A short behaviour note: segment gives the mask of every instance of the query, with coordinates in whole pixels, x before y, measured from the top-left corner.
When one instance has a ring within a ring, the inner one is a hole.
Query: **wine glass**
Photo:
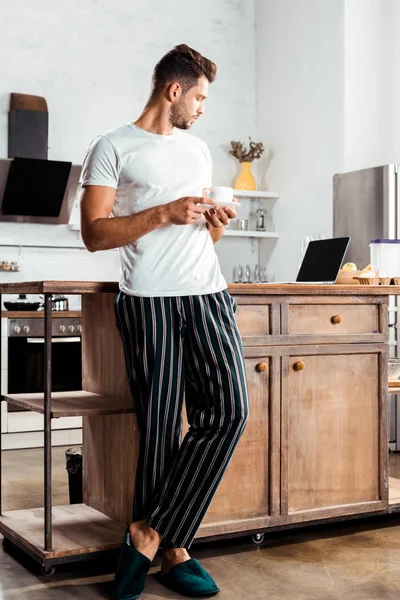
[[[304,258],[305,253],[307,249],[309,242],[313,240],[312,236],[308,235],[306,235],[302,240],[302,246],[301,250],[302,254],[302,258]],[[298,273],[301,267],[301,263],[298,266],[297,271]]]
[[[308,235],[307,235],[303,238],[302,243],[302,256],[304,256],[308,246],[309,242],[313,240],[312,236]]]

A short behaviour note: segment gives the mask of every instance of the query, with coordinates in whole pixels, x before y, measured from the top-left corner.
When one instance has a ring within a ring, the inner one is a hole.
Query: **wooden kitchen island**
[[[252,535],[255,542],[262,541],[264,533],[272,529],[293,527],[301,524],[377,513],[384,514],[400,509],[400,480],[388,480],[387,352],[388,330],[388,296],[400,292],[398,286],[311,286],[268,284],[236,284],[228,287],[238,304],[236,316],[244,347],[250,402],[250,414],[248,425],[196,538],[213,539],[225,536]],[[83,391],[50,394],[51,344],[47,342],[47,387],[44,395],[1,397],[6,401],[30,408],[45,415],[45,481],[44,508],[3,512],[0,518],[0,533],[40,562],[45,573],[52,573],[55,564],[91,557],[95,554],[117,549],[122,542],[125,527],[130,521],[138,438],[126,376],[121,342],[115,326],[114,303],[118,285],[111,283],[58,282],[36,282],[15,284],[0,284],[0,293],[36,293],[45,295],[47,334],[51,331],[51,294],[82,294]],[[83,415],[84,465],[84,505],[51,506],[51,417]]]

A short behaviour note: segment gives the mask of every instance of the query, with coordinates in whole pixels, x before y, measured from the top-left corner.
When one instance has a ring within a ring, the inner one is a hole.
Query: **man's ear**
[[[169,98],[171,102],[176,102],[181,99],[182,93],[182,89],[181,85],[177,82],[173,82],[169,87]]]

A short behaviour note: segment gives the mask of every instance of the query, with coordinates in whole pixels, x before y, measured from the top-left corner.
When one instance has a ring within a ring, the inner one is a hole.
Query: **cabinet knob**
[[[300,371],[304,369],[305,367],[305,363],[301,360],[294,363],[293,368],[296,371]]]
[[[341,323],[341,319],[340,315],[335,315],[331,317],[331,320],[332,324],[337,324]]]
[[[255,366],[257,372],[263,372],[267,370],[268,368],[268,366],[266,362],[261,362],[257,364],[256,367]]]

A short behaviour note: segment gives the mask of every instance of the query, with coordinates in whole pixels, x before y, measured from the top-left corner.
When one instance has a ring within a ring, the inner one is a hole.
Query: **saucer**
[[[216,204],[198,203],[201,206],[205,208],[225,207],[238,207],[242,206],[237,202],[229,201],[225,201],[217,202],[216,200]]]

